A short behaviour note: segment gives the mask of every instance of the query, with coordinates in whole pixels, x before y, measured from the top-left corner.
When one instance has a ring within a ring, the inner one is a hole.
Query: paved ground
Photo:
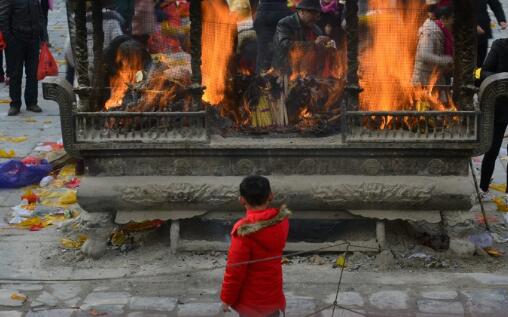
[[[97,261],[80,258],[72,251],[58,249],[61,234],[55,226],[36,232],[9,228],[5,223],[12,207],[20,202],[21,190],[0,190],[0,317],[33,316],[122,316],[221,316],[218,294],[222,273],[221,269],[208,272],[188,272],[198,268],[204,268],[223,264],[225,255],[181,254],[172,257],[163,236],[144,248],[150,252],[134,252],[134,256],[127,256],[119,252],[112,253]],[[491,273],[461,273],[430,270],[417,272],[389,270],[385,272],[345,272],[338,302],[359,313],[343,310],[336,311],[334,316],[416,316],[420,317],[441,316],[507,316],[508,298],[508,273],[503,271]],[[335,294],[339,271],[328,262],[322,265],[296,262],[285,266],[285,284],[288,301],[287,316],[303,316],[331,303]],[[0,149],[15,149],[17,159],[32,154],[38,142],[57,141],[61,138],[57,105],[40,99],[40,105],[45,111],[41,114],[23,113],[17,117],[7,117],[8,101],[8,89],[2,85],[0,89],[0,136],[28,136],[27,141],[19,143],[0,142]],[[59,62],[63,60],[62,52],[65,41],[65,15],[59,0],[55,11],[50,12],[49,34],[55,56]],[[502,153],[496,167],[495,182],[504,183],[506,172],[506,153]],[[331,316],[331,311],[325,310],[321,316]],[[495,211],[495,205],[489,204],[487,209]],[[508,0],[503,2],[508,13]],[[504,34],[496,30],[496,36]],[[476,261],[487,261],[483,257]]]

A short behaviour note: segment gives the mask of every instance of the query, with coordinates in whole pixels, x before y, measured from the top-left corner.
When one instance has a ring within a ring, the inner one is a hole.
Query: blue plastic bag
[[[41,179],[49,174],[52,169],[51,165],[45,160],[41,160],[40,164],[34,165],[26,165],[22,162],[18,160],[10,160],[4,163],[0,163],[0,188],[16,188],[25,186],[40,182]]]

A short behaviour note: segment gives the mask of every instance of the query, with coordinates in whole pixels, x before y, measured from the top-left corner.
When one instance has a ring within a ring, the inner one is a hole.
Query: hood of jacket
[[[426,19],[422,26],[419,29],[418,34],[420,38],[423,34],[428,34],[432,36],[434,39],[436,36],[440,37],[444,37],[443,32],[439,27],[434,21],[430,19]]]
[[[235,225],[231,233],[240,236],[245,236],[256,233],[263,229],[273,226],[281,222],[287,218],[291,215],[291,211],[284,205],[279,209],[275,208],[271,208],[261,211],[247,211],[246,217],[244,218]]]

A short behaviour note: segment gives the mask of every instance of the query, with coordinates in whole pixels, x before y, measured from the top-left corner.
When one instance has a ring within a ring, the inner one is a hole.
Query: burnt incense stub
[[[346,26],[334,42],[318,50],[297,44],[288,51],[288,69],[269,69],[259,75],[255,73],[256,39],[249,13],[230,9],[219,0],[192,0],[177,7],[162,8],[168,19],[161,21],[142,38],[118,37],[106,44],[110,29],[98,27],[97,17],[109,15],[106,9],[99,10],[96,3],[89,12],[84,0],[68,2],[69,27],[79,83],[74,89],[61,78],[49,78],[43,83],[44,97],[59,102],[64,147],[71,156],[84,160],[85,175],[78,193],[78,202],[89,213],[123,214],[123,222],[157,214],[161,219],[178,219],[196,216],[211,217],[225,213],[234,219],[239,208],[237,187],[242,177],[252,174],[268,175],[281,202],[285,201],[297,216],[341,211],[383,218],[383,212],[418,213],[469,209],[474,189],[470,180],[469,159],[487,150],[491,142],[495,99],[508,93],[508,74],[498,74],[487,79],[480,88],[477,102],[473,97],[473,72],[475,61],[466,55],[475,51],[474,14],[470,0],[455,0],[456,18],[454,31],[455,61],[446,78],[453,78],[453,86],[440,82],[439,72],[433,71],[428,85],[414,84],[412,78],[418,41],[418,30],[425,22],[427,14],[420,1],[370,1],[369,13],[359,12],[357,1],[347,1]],[[177,8],[180,15],[176,20],[171,15]]]

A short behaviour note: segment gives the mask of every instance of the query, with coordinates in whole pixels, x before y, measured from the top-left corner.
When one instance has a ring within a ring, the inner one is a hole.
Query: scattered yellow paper
[[[498,212],[499,211],[508,212],[508,206],[506,205],[504,197],[496,197],[492,200],[496,203],[497,207]]]
[[[26,141],[27,139],[27,137],[25,136],[17,137],[13,137],[0,135],[0,142],[16,143],[20,143]]]
[[[344,255],[340,255],[337,259],[336,261],[336,265],[339,267],[345,267],[346,265],[346,261]]]
[[[64,195],[60,197],[59,203],[66,205],[68,204],[72,204],[76,203],[77,199],[76,191],[72,190],[68,190]]]
[[[67,164],[69,165],[65,165],[60,171],[58,176],[61,177],[75,176],[75,172],[76,168],[75,164]]]
[[[11,100],[9,99],[0,99],[0,104],[10,104]]]
[[[81,247],[88,238],[87,236],[83,235],[79,235],[75,240],[68,238],[62,238],[60,242],[61,246],[66,249],[77,249],[81,248]]]
[[[0,158],[11,158],[15,156],[16,155],[15,151],[11,149],[12,150],[8,150],[0,149]]]
[[[19,301],[23,302],[27,300],[27,297],[25,295],[14,292],[14,293],[11,294],[10,298],[13,300]]]
[[[489,188],[500,192],[505,193],[506,189],[506,184],[497,184],[491,183],[493,184],[490,184]]]

